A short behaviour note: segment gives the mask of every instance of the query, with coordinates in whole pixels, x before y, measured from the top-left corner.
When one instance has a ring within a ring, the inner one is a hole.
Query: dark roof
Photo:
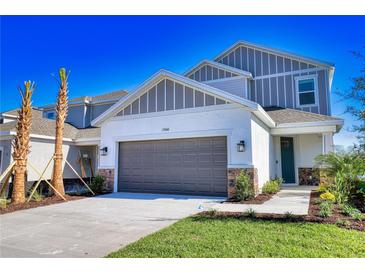
[[[76,137],[77,139],[81,138],[85,138],[100,137],[100,128],[95,127],[92,127],[88,128],[78,129],[78,132]]]
[[[330,116],[312,113],[294,109],[284,108],[273,106],[271,107],[264,107],[264,109],[268,114],[274,121],[275,123],[280,124],[289,123],[312,122],[326,121],[335,120],[342,120],[341,118]]]
[[[18,113],[18,109],[11,109],[13,110],[6,111],[0,114],[5,114],[15,116],[19,115],[18,114],[17,111]]]
[[[56,125],[55,120],[47,119],[42,116],[42,111],[36,109],[32,109],[32,117],[31,134],[42,135],[54,137],[55,135],[55,129]],[[64,138],[68,138],[72,139],[83,138],[100,137],[100,128],[94,128],[78,129],[69,123],[65,123],[64,128]],[[11,122],[5,123],[0,125],[0,131],[16,131],[16,120]]]
[[[70,102],[74,102],[86,100],[93,102],[96,101],[107,100],[111,100],[118,99],[122,97],[128,93],[126,90],[118,90],[120,91],[116,91],[103,94],[94,96],[83,96],[74,98],[69,100]]]

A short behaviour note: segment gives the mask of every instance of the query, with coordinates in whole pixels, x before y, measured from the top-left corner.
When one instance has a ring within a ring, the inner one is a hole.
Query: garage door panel
[[[205,137],[203,138],[175,139],[168,140],[125,142],[119,144],[119,158],[118,187],[119,191],[151,192],[162,193],[188,194],[207,195],[226,195],[227,175],[227,143],[225,137]]]

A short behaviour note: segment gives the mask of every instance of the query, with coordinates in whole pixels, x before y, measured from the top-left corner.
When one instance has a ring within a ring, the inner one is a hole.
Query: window
[[[53,112],[48,112],[47,114],[46,112],[46,117],[49,119],[55,119],[55,113]]]
[[[316,105],[317,103],[317,81],[316,83],[317,78],[314,76],[306,76],[304,77],[299,77],[296,79],[297,93],[297,105],[300,106],[307,106]]]

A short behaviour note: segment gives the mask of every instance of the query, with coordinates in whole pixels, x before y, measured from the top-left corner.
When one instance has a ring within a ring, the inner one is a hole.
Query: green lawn
[[[207,217],[189,217],[178,222],[173,225],[142,239],[108,255],[108,257],[365,257],[365,232],[344,229],[333,225],[297,222],[279,222],[275,221],[243,220],[231,218],[214,219]]]

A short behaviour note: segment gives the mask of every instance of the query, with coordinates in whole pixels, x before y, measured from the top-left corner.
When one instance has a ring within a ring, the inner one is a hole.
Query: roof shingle
[[[274,121],[275,123],[280,124],[289,123],[314,122],[325,121],[342,120],[341,118],[330,116],[312,113],[298,110],[278,107],[274,106],[276,107],[264,107],[264,109],[268,114]]]

